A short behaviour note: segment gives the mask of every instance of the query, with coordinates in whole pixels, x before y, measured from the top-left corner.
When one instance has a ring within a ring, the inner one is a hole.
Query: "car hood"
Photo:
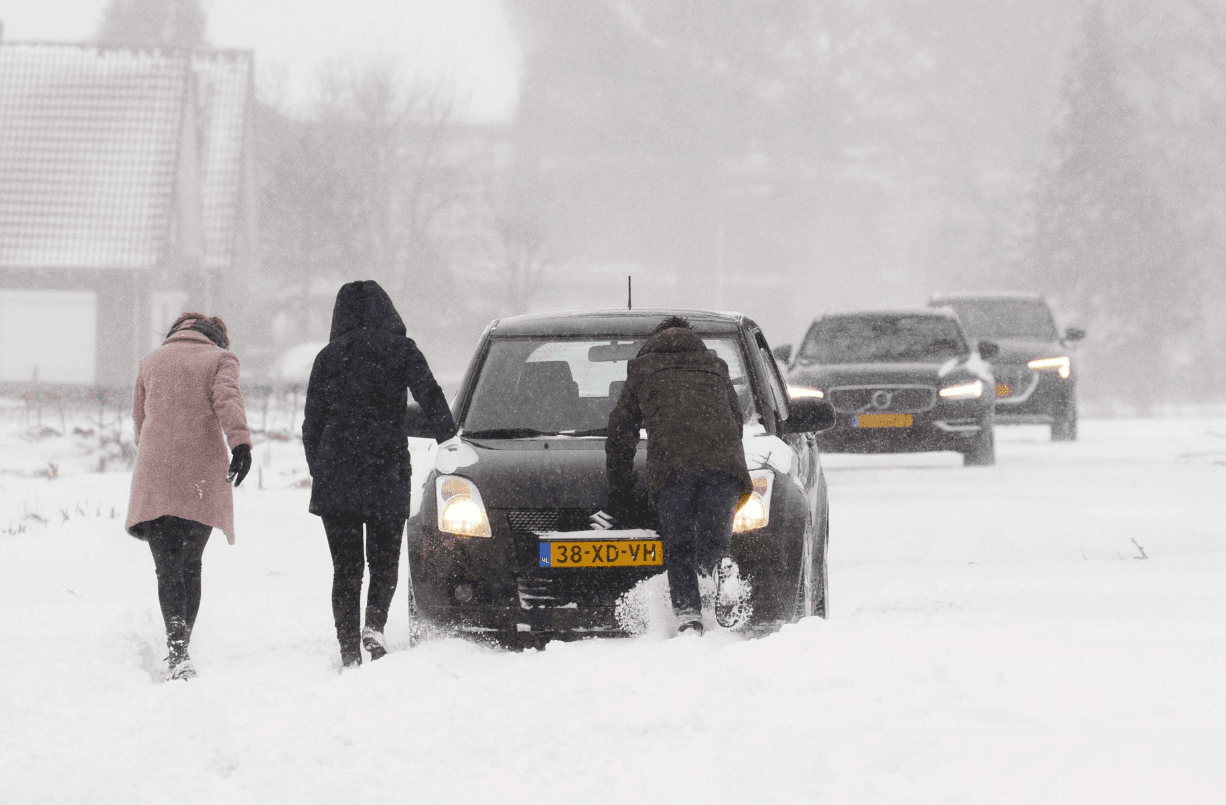
[[[607,483],[604,438],[553,438],[548,437],[508,440],[466,439],[477,455],[477,461],[456,470],[455,474],[468,478],[476,484],[487,507],[493,509],[594,508],[606,505]],[[743,442],[749,470],[768,466],[781,473],[788,473],[793,459],[790,449],[780,438],[765,433],[757,426],[746,426]],[[635,459],[636,468],[642,478],[645,471],[646,443],[641,441]],[[432,495],[433,485],[426,488]]]
[[[988,377],[986,364],[976,356],[966,359],[952,359],[939,363],[881,363],[841,364],[805,367],[801,366],[794,368],[787,378],[791,384],[808,385],[820,388],[849,385],[871,385],[901,383],[937,384],[960,373],[968,373],[984,378]]]
[[[1040,339],[1012,338],[993,339],[1000,346],[1000,352],[993,362],[1000,364],[1008,364],[1023,363],[1036,358],[1066,356],[1070,353],[1068,347],[1061,343]]]
[[[475,450],[478,461],[455,472],[475,482],[487,507],[500,509],[589,508],[604,505],[607,494],[604,443],[603,438],[532,438],[509,440],[466,440]],[[635,462],[641,469],[646,454],[641,452]]]

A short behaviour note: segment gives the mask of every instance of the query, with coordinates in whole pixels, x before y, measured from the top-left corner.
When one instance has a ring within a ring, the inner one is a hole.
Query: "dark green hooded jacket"
[[[742,495],[752,491],[742,440],[742,414],[726,363],[708,350],[703,340],[687,328],[671,328],[651,336],[628,366],[627,380],[609,420],[606,448],[606,468],[610,489],[610,501],[627,499],[635,484],[634,457],[641,427],[647,430],[646,486],[652,502],[663,487],[684,474],[702,470],[721,471],[740,482]]]
[[[407,442],[407,392],[418,402],[440,442],[456,434],[456,427],[444,396],[420,350],[406,334],[406,327],[386,292],[374,281],[355,281],[342,286],[336,298],[329,344],[316,355],[307,390],[302,440],[312,478],[311,513],[351,515],[367,518],[406,519],[410,503],[410,464]]]

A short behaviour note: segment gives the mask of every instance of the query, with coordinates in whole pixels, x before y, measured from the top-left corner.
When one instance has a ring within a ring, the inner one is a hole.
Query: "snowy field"
[[[199,678],[187,683],[162,682],[164,647],[150,552],[122,531],[129,478],[104,422],[30,411],[10,402],[0,418],[0,803],[598,803],[1187,803],[1221,802],[1226,781],[1226,419],[1104,420],[1082,422],[1081,442],[1053,445],[1042,428],[1001,429],[995,468],[962,468],[956,455],[824,457],[831,493],[831,620],[809,619],[758,641],[723,632],[669,640],[659,628],[638,639],[559,643],[517,655],[443,637],[409,650],[402,592],[387,630],[391,655],[342,676],[329,614],[330,562],[320,522],[308,513],[300,443],[257,437],[256,467],[236,496],[237,545],[216,533],[205,554],[203,603],[192,647]]]

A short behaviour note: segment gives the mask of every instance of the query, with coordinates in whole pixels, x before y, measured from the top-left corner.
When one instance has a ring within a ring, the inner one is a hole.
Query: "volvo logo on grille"
[[[870,399],[873,406],[880,410],[886,409],[890,406],[892,399],[892,393],[887,390],[881,389],[873,392]]]

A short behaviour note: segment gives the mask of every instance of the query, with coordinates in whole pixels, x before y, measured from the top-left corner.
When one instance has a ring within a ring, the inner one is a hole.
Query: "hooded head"
[[[648,340],[641,348],[639,354],[685,352],[704,352],[707,348],[702,339],[693,332],[691,322],[679,316],[671,316],[660,322],[653,330]]]
[[[379,284],[372,280],[350,282],[342,286],[338,292],[333,313],[330,340],[335,340],[355,330],[362,329],[381,330],[402,336],[406,335],[406,327],[389,296]]]
[[[224,349],[229,347],[228,332],[224,320],[217,316],[206,316],[200,313],[186,312],[180,315],[167,333],[167,338],[179,331],[186,330],[191,330],[202,333],[218,346]]]

